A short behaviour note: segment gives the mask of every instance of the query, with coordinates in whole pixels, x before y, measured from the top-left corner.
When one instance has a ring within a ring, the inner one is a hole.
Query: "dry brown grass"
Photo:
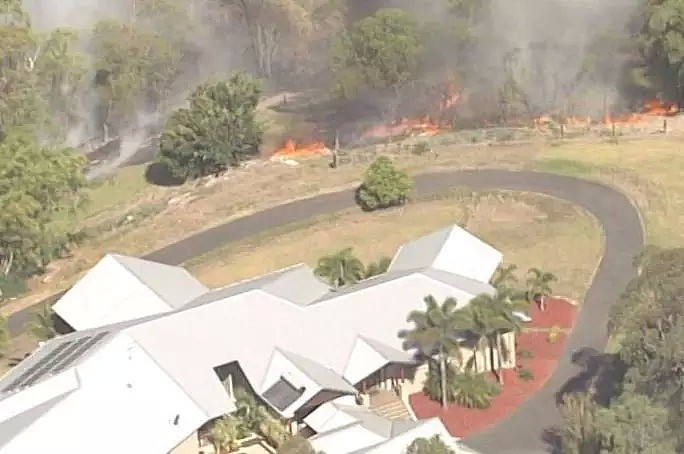
[[[0,377],[21,361],[27,353],[31,352],[37,348],[38,344],[38,340],[29,333],[23,333],[13,338],[11,343],[4,355],[0,356]]]
[[[105,195],[110,195],[109,203],[101,203],[97,213],[79,217],[79,225],[91,228],[109,224],[116,227],[100,229],[99,236],[75,250],[72,257],[53,263],[47,276],[36,278],[30,284],[31,294],[0,309],[0,313],[6,315],[67,287],[108,252],[140,255],[162,247],[190,234],[250,213],[291,200],[354,186],[359,180],[367,162],[358,162],[331,170],[327,158],[302,162],[299,167],[261,161],[228,173],[218,180],[206,180],[175,188],[146,187],[138,182],[143,172],[139,168],[137,180],[132,170],[116,177],[108,185],[118,194],[114,202],[106,187],[93,194],[95,206]],[[596,179],[618,187],[635,200],[644,215],[648,241],[660,245],[684,245],[680,227],[684,222],[684,181],[678,175],[684,167],[684,155],[681,141],[661,139],[637,140],[615,144],[576,140],[558,144],[543,140],[519,145],[457,145],[446,135],[430,139],[434,153],[418,157],[404,148],[397,154],[397,145],[373,147],[380,153],[391,153],[398,165],[414,174],[434,170],[451,170],[469,168],[537,169]],[[136,188],[128,203],[121,185],[132,185]]]
[[[401,244],[451,224],[460,224],[503,252],[506,263],[516,263],[522,271],[534,266],[549,270],[560,277],[556,292],[580,300],[584,295],[592,272],[598,261],[602,248],[602,230],[591,217],[565,202],[540,195],[495,192],[466,195],[460,194],[435,200],[419,201],[398,209],[368,214],[353,210],[314,219],[304,223],[270,231],[220,249],[188,263],[188,269],[208,286],[215,287],[242,280],[301,262],[314,266],[321,256],[351,245],[359,257],[365,262],[376,260],[383,256],[392,256]]]

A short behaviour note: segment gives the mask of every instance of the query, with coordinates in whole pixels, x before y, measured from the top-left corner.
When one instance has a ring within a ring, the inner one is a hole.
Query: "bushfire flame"
[[[425,117],[421,118],[404,118],[399,121],[389,124],[383,124],[374,126],[365,131],[361,136],[365,139],[384,139],[392,137],[405,136],[433,136],[449,129],[447,125],[441,125],[431,120],[430,117]]]
[[[653,99],[646,102],[639,113],[634,112],[615,115],[607,114],[600,120],[589,117],[579,117],[573,116],[564,118],[565,124],[570,127],[588,127],[602,123],[607,125],[614,124],[635,124],[650,121],[650,117],[671,116],[676,115],[679,111],[678,105],[671,103],[664,103],[657,99]],[[555,122],[552,115],[543,115],[534,120],[535,126],[540,127],[546,127]]]
[[[291,139],[287,139],[281,147],[274,152],[272,159],[282,159],[308,157],[317,156],[326,154],[328,151],[323,141],[319,141],[303,144]]]

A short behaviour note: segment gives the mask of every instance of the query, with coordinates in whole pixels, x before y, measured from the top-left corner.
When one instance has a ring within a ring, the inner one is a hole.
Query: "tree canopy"
[[[421,48],[420,34],[417,22],[410,14],[398,9],[384,9],[378,11],[372,16],[365,18],[354,24],[348,32],[341,35],[333,44],[331,50],[332,68],[336,90],[341,96],[352,97],[358,94],[361,89],[365,87],[397,90],[411,79],[417,69]]]
[[[66,240],[62,235],[51,228],[51,223],[57,214],[65,210],[73,209],[82,198],[81,189],[85,182],[83,174],[83,159],[67,149],[54,149],[37,144],[28,134],[12,133],[0,141],[0,272],[6,275],[13,271],[19,274],[29,273],[40,270],[64,247]]]
[[[588,396],[581,397],[584,406],[566,406],[566,434],[573,434],[571,446],[591,444],[596,448],[592,452],[636,453],[641,452],[675,453],[684,450],[684,438],[679,430],[684,420],[684,335],[684,314],[682,303],[684,299],[684,248],[666,249],[649,248],[638,259],[639,275],[631,281],[623,295],[612,307],[609,326],[613,337],[619,341],[618,356],[622,373],[618,375],[617,393],[606,407],[599,406]],[[580,410],[591,417],[579,418]],[[586,441],[589,433],[594,442]]]
[[[433,437],[427,438],[419,438],[415,440],[410,444],[404,454],[455,454],[453,450],[446,445],[439,435],[434,435]]]
[[[406,172],[396,169],[392,162],[389,158],[383,156],[378,158],[365,170],[363,183],[357,191],[357,202],[363,210],[370,211],[389,207],[404,204],[409,194],[413,187],[413,180]]]
[[[262,140],[263,128],[256,118],[256,108],[261,92],[261,88],[256,80],[244,73],[240,72],[233,75],[228,81],[201,85],[194,91],[189,100],[190,108],[181,108],[172,115],[161,137],[159,161],[166,165],[174,176],[184,179],[190,179],[219,173],[231,166],[237,166],[244,160],[257,154]]]

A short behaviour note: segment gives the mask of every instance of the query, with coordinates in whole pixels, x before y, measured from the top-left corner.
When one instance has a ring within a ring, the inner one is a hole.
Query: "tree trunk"
[[[6,263],[2,264],[4,265],[3,273],[6,277],[10,273],[13,263],[14,253],[10,249],[9,254],[7,257]]]
[[[501,347],[502,349],[501,333],[497,331],[496,338],[497,360],[497,378],[499,383],[503,388],[504,382],[502,371],[502,361],[503,357]]]
[[[480,348],[479,349],[480,345],[479,339],[473,349],[473,361],[474,369],[476,373],[479,373],[479,367],[477,355],[478,355]]]
[[[442,349],[440,349],[439,360],[440,375],[441,385],[441,403],[443,408],[446,408],[448,404],[447,395],[447,376],[446,357]]]

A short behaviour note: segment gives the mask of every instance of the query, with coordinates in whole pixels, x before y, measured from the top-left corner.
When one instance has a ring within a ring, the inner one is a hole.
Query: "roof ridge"
[[[113,254],[112,256],[118,264],[119,264],[133,276],[137,280],[153,293],[172,311],[178,309],[168,302],[156,289],[151,287],[142,277],[123,262],[115,258],[118,257],[129,257],[127,256],[122,256],[117,254]],[[161,264],[158,262],[148,261],[144,259],[137,259],[147,262],[151,262],[155,264]],[[184,268],[172,266],[176,268],[180,268],[188,272]],[[170,264],[165,266],[171,266]],[[131,257],[135,259],[135,257]]]

